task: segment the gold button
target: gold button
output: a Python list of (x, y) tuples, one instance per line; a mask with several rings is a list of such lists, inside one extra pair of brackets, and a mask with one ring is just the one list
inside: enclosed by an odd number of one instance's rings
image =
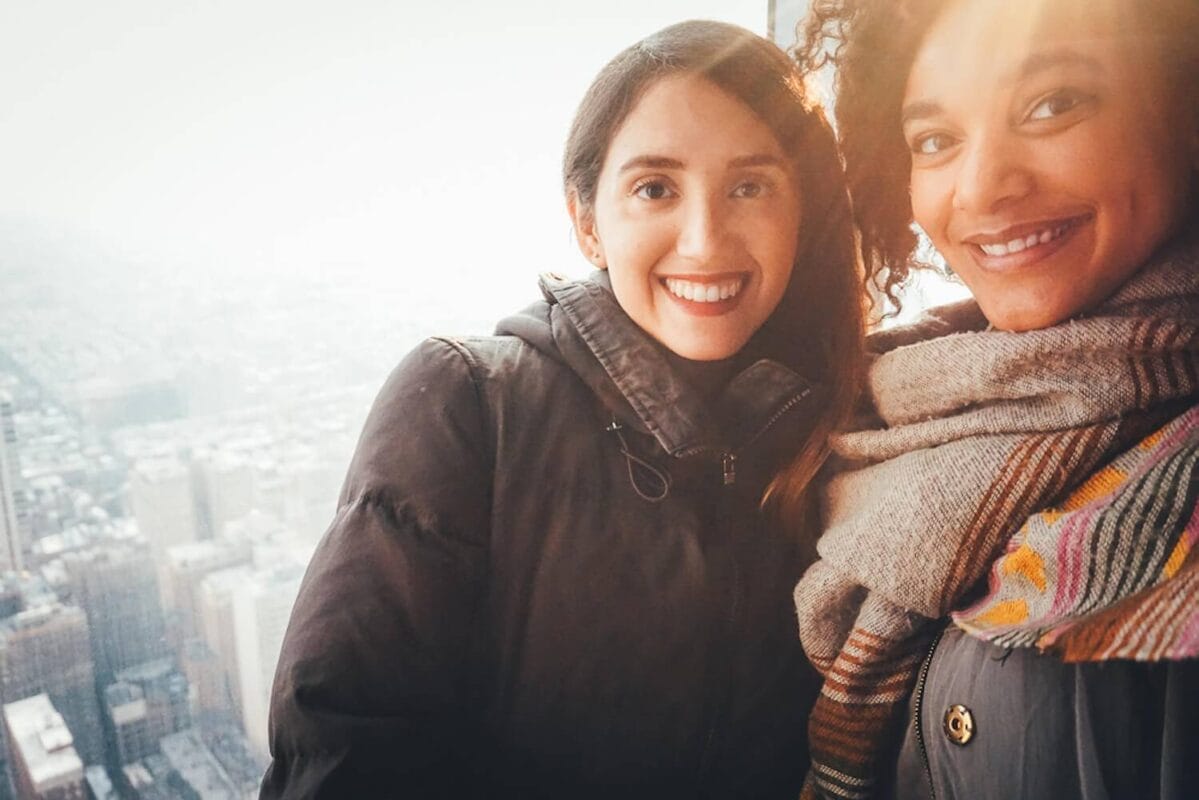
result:
[(958, 703), (949, 707), (944, 716), (943, 728), (950, 741), (960, 746), (965, 746), (974, 736), (974, 723), (972, 712), (966, 707)]

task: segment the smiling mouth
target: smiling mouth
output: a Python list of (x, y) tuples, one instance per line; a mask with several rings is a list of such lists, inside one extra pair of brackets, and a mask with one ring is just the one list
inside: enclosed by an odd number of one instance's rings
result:
[(735, 298), (743, 288), (748, 279), (745, 275), (723, 277), (717, 280), (697, 280), (689, 278), (669, 277), (661, 279), (662, 284), (670, 294), (679, 299), (697, 303), (717, 303)]
[[(1054, 221), (1017, 236), (1009, 236), (999, 241), (966, 241), (988, 258), (999, 259), (1026, 253), (1030, 255), (1037, 251), (1045, 252), (1055, 250), (1062, 240), (1082, 224), (1090, 219), (1090, 215), (1082, 215), (1071, 219)], [(999, 239), (1000, 237), (980, 237), (978, 239)]]

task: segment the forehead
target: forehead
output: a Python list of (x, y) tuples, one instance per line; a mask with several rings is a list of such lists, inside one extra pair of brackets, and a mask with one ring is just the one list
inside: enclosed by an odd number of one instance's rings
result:
[(927, 88), (959, 88), (966, 92), (973, 91), (984, 77), (1014, 82), (1044, 66), (1101, 68), (1114, 72), (1116, 77), (1135, 69), (1134, 53), (1152, 50), (1150, 44), (1138, 41), (1140, 26), (1132, 4), (1126, 0), (991, 0), (952, 0), (937, 17), (917, 49), (907, 87), (908, 97)]
[(684, 151), (694, 154), (732, 149), (781, 155), (782, 149), (771, 130), (747, 104), (700, 75), (684, 73), (664, 76), (651, 83), (643, 92), (616, 131), (609, 148), (609, 158), (649, 151)]

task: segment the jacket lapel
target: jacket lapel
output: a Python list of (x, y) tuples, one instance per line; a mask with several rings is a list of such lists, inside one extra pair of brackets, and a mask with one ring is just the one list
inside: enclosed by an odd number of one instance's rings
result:
[(656, 345), (626, 314), (610, 291), (595, 280), (566, 280), (546, 275), (540, 279), (543, 292), (552, 305), (549, 318), (555, 343), (564, 359), (622, 422), (653, 436), (667, 453), (677, 458), (701, 451), (743, 447), (772, 424), (775, 419), (811, 394), (809, 383), (786, 366), (772, 360), (759, 360), (733, 378), (711, 407), (675, 371)]

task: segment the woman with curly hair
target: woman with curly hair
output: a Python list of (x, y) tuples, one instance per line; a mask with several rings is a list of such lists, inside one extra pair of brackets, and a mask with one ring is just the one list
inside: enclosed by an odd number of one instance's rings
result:
[(826, 681), (809, 724), (813, 765), (805, 791), (826, 797), (1179, 798), (1199, 792), (1199, 242), (1196, 191), (1199, 162), (1199, 5), (1193, 0), (829, 0), (816, 2), (798, 57), (812, 70), (828, 59), (836, 66), (838, 125), (868, 277), (892, 299), (917, 262), (917, 225), (973, 294), (973, 301), (935, 310), (914, 326), (874, 336), (864, 416), (833, 443), (839, 469), (828, 484), (820, 558), (795, 588), (802, 643)]

